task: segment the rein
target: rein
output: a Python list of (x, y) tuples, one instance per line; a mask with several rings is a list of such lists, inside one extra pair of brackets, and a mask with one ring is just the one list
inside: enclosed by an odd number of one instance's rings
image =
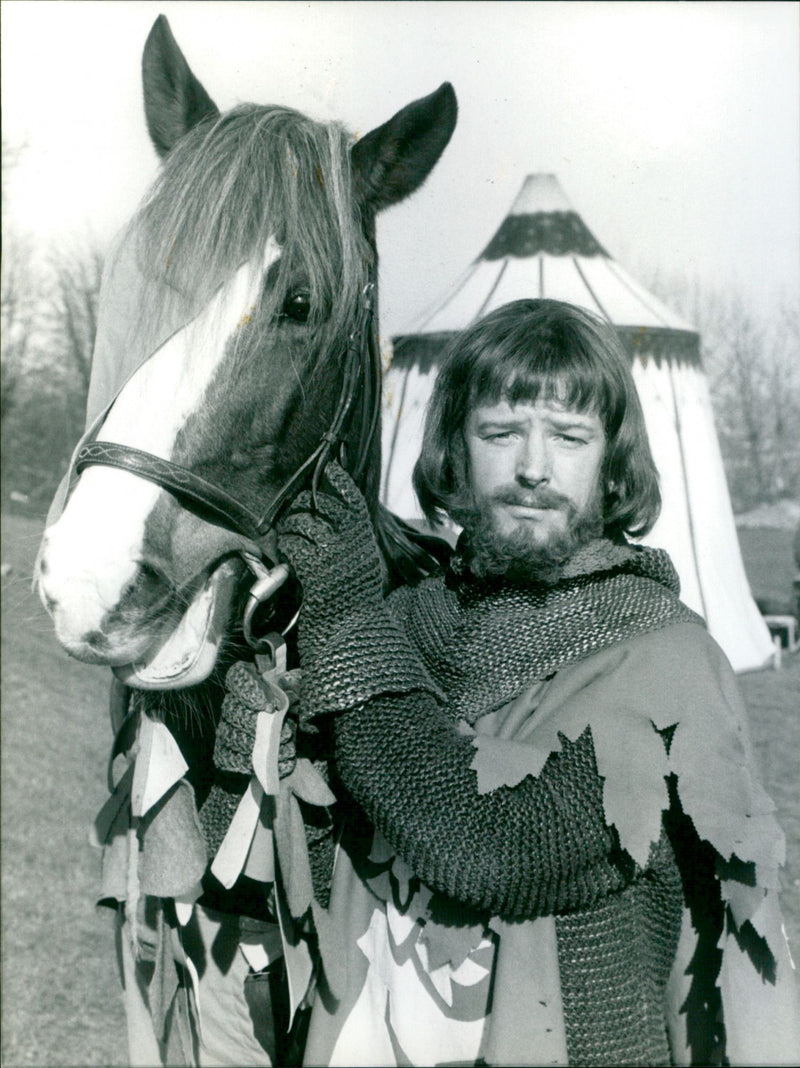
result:
[[(296, 469), (260, 516), (217, 485), (197, 475), (184, 466), (142, 450), (112, 442), (94, 440), (83, 445), (76, 456), (75, 471), (78, 476), (86, 467), (95, 465), (115, 467), (157, 484), (204, 518), (211, 518), (220, 525), (257, 543), (272, 529), (277, 518), (298, 492), (310, 471), (312, 499), (315, 505), (319, 482), (326, 466), (336, 450), (342, 447), (358, 389), (368, 374), (377, 380), (376, 356), (370, 344), (374, 283), (370, 282), (363, 287), (355, 324), (349, 336), (341, 391), (330, 426), (306, 460)], [(270, 598), (288, 577), (289, 569), (284, 563), (267, 570), (260, 559), (247, 551), (241, 554), (257, 580), (251, 591), (245, 611), (244, 626), (245, 637), (251, 646), (257, 647), (259, 643), (252, 635), (251, 623), (256, 607)], [(353, 476), (357, 481), (363, 474), (379, 416), (378, 403), (372, 403), (368, 422), (362, 429), (360, 458)]]

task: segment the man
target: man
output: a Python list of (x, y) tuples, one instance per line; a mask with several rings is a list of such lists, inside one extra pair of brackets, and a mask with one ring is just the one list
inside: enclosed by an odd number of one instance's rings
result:
[(753, 778), (743, 710), (729, 666), (701, 622), (678, 598), (678, 579), (665, 553), (627, 544), (651, 528), (660, 507), (658, 483), (628, 362), (612, 330), (584, 311), (554, 301), (521, 301), (505, 306), (459, 336), (437, 379), (414, 481), (423, 509), (433, 524), (449, 517), (464, 528), (447, 571), (382, 599), (380, 562), (364, 505), (343, 471), (333, 466), (316, 507), (302, 497), (283, 523), (280, 541), (306, 591), (299, 633), (305, 715), (333, 730), (337, 773), (353, 801), (332, 881), (330, 915), (342, 950), (325, 951), (305, 1062), (344, 1064), (456, 1063), (543, 1064), (791, 1063), (795, 1055), (793, 979), (774, 899), (783, 844), (770, 802)]

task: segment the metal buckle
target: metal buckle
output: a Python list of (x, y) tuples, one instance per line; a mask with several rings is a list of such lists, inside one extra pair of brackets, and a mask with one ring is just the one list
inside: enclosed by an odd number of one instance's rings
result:
[(282, 636), (276, 632), (271, 632), (266, 635), (262, 641), (263, 651), (257, 654), (254, 658), (256, 668), (263, 679), (274, 685), (278, 683), (278, 678), (287, 672), (287, 649), (286, 644)]
[[(273, 597), (288, 578), (290, 573), (289, 565), (280, 563), (271, 568), (267, 568), (262, 559), (248, 553), (242, 553), (243, 558), (254, 575), (256, 580), (250, 590), (244, 611), (242, 624), (244, 637), (250, 647), (259, 654), (274, 651), (273, 642), (274, 634), (268, 634), (262, 639), (255, 638), (252, 631), (252, 623), (255, 612), (259, 607)], [(280, 633), (285, 636), (295, 623), (299, 614), (299, 607), (291, 620)]]

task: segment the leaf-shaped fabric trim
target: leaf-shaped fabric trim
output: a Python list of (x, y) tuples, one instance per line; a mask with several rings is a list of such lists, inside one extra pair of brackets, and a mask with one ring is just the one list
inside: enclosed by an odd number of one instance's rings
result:
[[(726, 1054), (729, 1064), (800, 1064), (800, 1017), (794, 968), (783, 930), (777, 894), (769, 890), (752, 916), (739, 930), (730, 928), (722, 935), (720, 946), (723, 951), (719, 982), (722, 997), (726, 1031)], [(768, 974), (764, 974), (759, 966), (757, 942), (762, 939), (770, 955), (765, 962)]]
[(243, 870), (260, 820), (264, 791), (258, 779), (253, 775), (237, 807), (227, 831), (211, 864), (211, 871), (224, 887), (231, 889)]
[(291, 915), (281, 881), (277, 879), (275, 897), (287, 977), (287, 984), (289, 996), (289, 1027), (292, 1022), (309, 989), (314, 971), (314, 962), (308, 942), (298, 924)]
[(288, 698), (284, 708), (280, 708), (274, 712), (261, 711), (257, 713), (255, 738), (252, 757), (253, 768), (264, 793), (274, 796), (278, 794), (280, 787), (280, 780), (278, 768), (278, 759), (280, 746), (281, 730), (288, 705)]
[(432, 972), (446, 964), (456, 971), (485, 938), (486, 927), (482, 924), (470, 925), (445, 925), (429, 919), (422, 930), (419, 941), (427, 948), (427, 966)]
[(125, 901), (127, 891), (129, 836), (132, 821), (130, 803), (130, 797), (135, 765), (131, 762), (117, 783), (116, 787), (99, 812), (90, 830), (89, 839), (92, 845), (102, 850), (102, 869), (100, 894), (97, 900), (97, 904)]
[(106, 801), (92, 824), (89, 836), (90, 843), (96, 848), (101, 848), (109, 844), (116, 835), (127, 833), (130, 823), (130, 805), (131, 789), (135, 766), (131, 763), (119, 780), (113, 792)]
[[(659, 839), (662, 813), (668, 803), (665, 775), (676, 774), (681, 804), (702, 838), (710, 842), (721, 856), (755, 863), (759, 886), (774, 887), (785, 849), (783, 836), (774, 818), (774, 806), (750, 770), (752, 762), (744, 709), (729, 665), (711, 637), (694, 624), (677, 624), (662, 630), (638, 636), (601, 651), (557, 673), (546, 687), (536, 684), (506, 706), (476, 721), (476, 754), (472, 766), (477, 771), (479, 792), (517, 784), (528, 774), (537, 776), (548, 756), (561, 750), (560, 734), (574, 741), (587, 727), (591, 727), (599, 775), (604, 777), (604, 803), (607, 821), (617, 828), (621, 844), (641, 866), (645, 865), (651, 844)], [(674, 727), (668, 754), (660, 733)], [(519, 714), (527, 701), (528, 718)], [(516, 724), (509, 740), (508, 722)]]
[(169, 928), (165, 922), (163, 904), (159, 902), (156, 915), (156, 947), (153, 973), (147, 988), (147, 998), (155, 1032), (160, 1042), (166, 1041), (166, 1034), (168, 1015), (178, 988), (178, 975), (171, 948)]
[(139, 749), (136, 759), (136, 768), (132, 789), (132, 814), (137, 817), (145, 815), (186, 773), (188, 766), (175, 740), (164, 723), (153, 720), (143, 714), (140, 718), (138, 740)]
[(193, 789), (187, 781), (182, 779), (171, 790), (139, 823), (139, 836), (141, 844), (139, 864), (139, 893), (162, 897), (185, 897), (198, 889), (208, 862), (205, 841), (197, 813)]
[(313, 899), (313, 886), (303, 819), (297, 799), (291, 787), (290, 776), (283, 780), (278, 798), (274, 826), (276, 851), (287, 902), (291, 916), (298, 920), (306, 915)]
[(289, 789), (302, 800), (309, 804), (320, 806), (329, 806), (335, 803), (336, 798), (322, 776), (308, 758), (299, 758), (293, 772), (282, 781), (284, 786)]
[(593, 732), (598, 772), (604, 779), (604, 806), (608, 822), (616, 827), (621, 843), (640, 868), (645, 868), (653, 845), (660, 839), (663, 815), (669, 804), (667, 784), (667, 756), (663, 741), (651, 722), (643, 717), (627, 714), (620, 717), (619, 729), (613, 733), (598, 726)]
[(304, 822), (298, 799), (312, 805), (327, 806), (335, 803), (335, 796), (311, 762), (305, 758), (299, 758), (292, 774), (281, 780), (274, 825), (275, 841), (282, 879), (291, 915), (298, 920), (305, 915), (314, 900), (313, 887)]

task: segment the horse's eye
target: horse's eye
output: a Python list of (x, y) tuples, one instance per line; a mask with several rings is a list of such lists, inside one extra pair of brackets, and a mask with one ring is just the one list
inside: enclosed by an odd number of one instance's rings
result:
[(283, 306), (282, 313), (287, 317), (298, 323), (304, 323), (308, 320), (311, 310), (310, 295), (305, 292), (295, 292), (288, 297)]

